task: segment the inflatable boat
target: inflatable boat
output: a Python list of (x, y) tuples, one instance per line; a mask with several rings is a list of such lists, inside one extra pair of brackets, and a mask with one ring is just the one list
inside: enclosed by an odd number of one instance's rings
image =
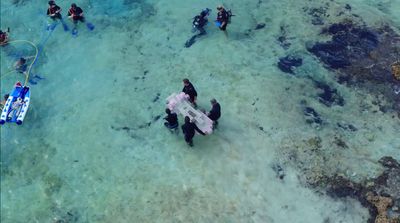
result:
[(209, 117), (208, 119), (207, 115), (200, 111), (195, 109), (189, 101), (189, 96), (182, 92), (178, 94), (174, 93), (167, 98), (167, 106), (172, 112), (183, 115), (184, 117), (187, 116), (191, 119), (191, 122), (195, 123), (198, 128), (202, 131), (208, 133), (206, 134), (211, 134), (213, 129), (213, 122)]
[(18, 81), (15, 85), (13, 90), (7, 99), (3, 108), (0, 118), (0, 124), (2, 125), (6, 123), (7, 122), (13, 122), (19, 125), (21, 125), (22, 124), (28, 110), (30, 102), (30, 90), (28, 86), (24, 86), (19, 82)]

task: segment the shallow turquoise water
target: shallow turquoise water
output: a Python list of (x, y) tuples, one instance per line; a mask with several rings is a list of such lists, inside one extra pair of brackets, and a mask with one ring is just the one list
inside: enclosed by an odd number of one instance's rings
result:
[[(12, 39), (28, 40), (38, 45), (48, 37), (33, 72), (45, 78), (32, 87), (32, 104), (23, 126), (7, 125), (1, 127), (1, 222), (165, 222), (325, 222), (365, 222), (369, 213), (354, 200), (333, 200), (327, 196), (315, 193), (301, 184), (301, 171), (289, 165), (285, 168), (285, 181), (278, 180), (271, 166), (275, 163), (284, 163), (285, 153), (312, 137), (320, 136), (325, 153), (332, 154), (326, 164), (316, 160), (305, 160), (358, 180), (375, 176), (382, 171), (376, 161), (387, 154), (400, 160), (399, 119), (393, 118), (394, 113), (371, 112), (378, 109), (371, 102), (376, 98), (364, 89), (354, 89), (340, 85), (336, 86), (346, 100), (346, 106), (323, 107), (316, 98), (317, 91), (307, 76), (333, 83), (333, 75), (305, 50), (305, 43), (322, 39), (319, 28), (311, 25), (309, 16), (305, 15), (303, 8), (324, 5), (326, 1), (229, 1), (223, 3), (234, 10), (235, 16), (226, 36), (209, 23), (207, 37), (198, 40), (191, 48), (184, 48), (184, 44), (191, 35), (191, 18), (203, 8), (218, 5), (215, 1), (192, 2), (179, 0), (165, 1), (77, 1), (96, 28), (92, 33), (81, 24), (78, 37), (74, 38), (59, 25), (52, 33), (45, 30), (47, 19), (44, 14), (47, 5), (31, 1), (15, 1), (3, 0), (1, 4), (1, 28), (10, 27)], [(193, 149), (186, 146), (181, 134), (176, 136), (165, 130), (162, 121), (154, 118), (164, 115), (165, 97), (182, 89), (182, 78), (189, 78), (199, 91), (199, 107), (209, 109), (209, 99), (215, 97), (220, 101), (223, 112), (218, 130), (210, 136), (195, 136)], [(400, 1), (341, 0), (331, 3), (330, 12), (337, 12), (347, 3), (371, 26), (387, 23), (400, 30)], [(288, 53), (302, 55), (305, 63), (297, 71), (297, 77), (282, 73), (276, 66), (277, 59)], [(300, 104), (304, 99), (326, 118), (328, 125), (323, 128), (311, 128), (305, 122)], [(9, 52), (22, 52), (24, 56), (35, 53), (28, 44), (10, 44), (9, 48), (1, 50), (1, 74), (9, 70), (15, 59)], [(9, 92), (16, 80), (23, 80), (23, 75), (13, 74), (1, 79), (1, 95)], [(360, 129), (354, 133), (338, 133), (336, 122), (351, 122)], [(286, 51), (277, 41), (283, 25), (293, 45)], [(349, 149), (340, 152), (332, 141), (338, 134), (345, 140)], [(248, 33), (258, 23), (266, 23), (266, 28)], [(68, 3), (60, 2), (64, 15), (68, 7)], [(214, 9), (210, 21), (216, 16)]]

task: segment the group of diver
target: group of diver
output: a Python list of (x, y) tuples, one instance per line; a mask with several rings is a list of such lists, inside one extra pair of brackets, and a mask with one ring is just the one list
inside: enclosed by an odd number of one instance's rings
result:
[[(37, 84), (36, 80), (45, 79), (37, 75), (29, 75), (30, 71), (28, 64), (32, 67), (36, 59), (37, 55), (36, 56), (24, 57), (19, 57), (15, 63), (12, 70), (7, 73), (11, 73), (13, 71), (23, 74), (27, 77), (27, 81), (31, 84)], [(58, 6), (54, 0), (48, 1), (47, 16), (53, 21), (48, 23), (47, 30), (54, 30), (59, 21), (63, 24), (65, 32), (69, 30), (68, 25), (64, 21), (61, 14), (61, 7)], [(93, 24), (85, 22), (85, 19), (82, 8), (78, 7), (75, 3), (72, 3), (70, 8), (67, 14), (68, 18), (72, 21), (74, 25), (72, 31), (72, 35), (75, 36), (77, 35), (77, 25), (79, 21), (86, 24), (86, 25), (89, 30), (93, 30), (94, 28)], [(24, 95), (30, 87), (22, 86), (21, 82), (17, 82), (14, 88), (19, 88), (23, 89), (21, 95), (13, 101), (7, 115), (7, 120), (9, 120), (8, 114), (11, 114), (12, 112), (21, 108), (24, 102), (23, 99)], [(14, 41), (10, 41), (10, 28), (8, 28), (7, 31), (0, 30), (0, 46), (5, 46)], [(0, 105), (1, 111), (6, 104), (10, 95), (5, 93), (4, 100), (0, 101)], [(16, 40), (17, 42), (22, 40)]]
[[(206, 133), (200, 130), (195, 123), (191, 122), (190, 118), (187, 115), (184, 119), (184, 123), (181, 127), (186, 142), (189, 146), (193, 146), (193, 138), (196, 131), (204, 136)], [(207, 8), (198, 15), (193, 18), (193, 28), (199, 31), (199, 34), (195, 35), (197, 37), (206, 34), (205, 27), (208, 22), (208, 17), (211, 11), (212, 10)], [(223, 6), (217, 6), (218, 11), (215, 23), (218, 28), (222, 31), (226, 31), (230, 18), (232, 14), (230, 10), (226, 10)], [(218, 120), (221, 115), (221, 107), (215, 98), (210, 100), (212, 108), (209, 112), (203, 111), (213, 122), (213, 128), (215, 129), (218, 124)], [(183, 86), (182, 92), (188, 95), (189, 101), (195, 107), (197, 107), (196, 98), (197, 100), (197, 92), (192, 83), (187, 79), (183, 79)], [(79, 21), (85, 23), (85, 18), (83, 14), (83, 10), (74, 3), (73, 3), (68, 11), (68, 17), (72, 20), (76, 29), (76, 25)], [(61, 13), (62, 9), (58, 6), (54, 0), (50, 0), (48, 3), (47, 16), (53, 20), (59, 20), (64, 24)], [(167, 108), (166, 111), (167, 116), (163, 119), (167, 121), (163, 124), (169, 129), (177, 131), (179, 126), (177, 115)], [(27, 60), (31, 58), (20, 57), (14, 66), (15, 70), (19, 73), (27, 74)], [(0, 31), (0, 44), (3, 45), (7, 44), (8, 40), (8, 33)], [(9, 95), (5, 95), (4, 99), (1, 103), (3, 106)]]
[[(185, 116), (184, 123), (181, 127), (182, 131), (184, 135), (185, 142), (191, 147), (193, 146), (193, 139), (196, 131), (202, 135), (206, 135), (206, 133), (202, 131), (198, 128), (194, 122), (191, 122), (190, 117)], [(210, 100), (211, 104), (211, 109), (207, 114), (205, 110), (202, 111), (213, 121), (213, 128), (215, 129), (218, 124), (218, 120), (221, 115), (221, 109), (220, 105), (217, 100), (214, 98)], [(186, 77), (183, 81), (184, 88), (183, 86), (182, 92), (186, 94), (190, 103), (195, 107), (198, 107), (196, 102), (197, 98), (197, 92), (193, 85)], [(172, 112), (168, 107), (165, 111), (167, 115), (163, 118), (167, 121), (163, 124), (169, 129), (179, 132), (178, 128), (179, 126), (177, 114)]]
[[(211, 9), (207, 8), (206, 8), (193, 18), (193, 31), (196, 32), (198, 31), (199, 33), (194, 35), (185, 43), (185, 47), (189, 47), (195, 42), (196, 38), (197, 38), (206, 34), (205, 26), (207, 25), (208, 21), (208, 16), (210, 15)], [(217, 16), (215, 21), (215, 25), (222, 31), (226, 33), (226, 29), (229, 23), (231, 18), (233, 15), (231, 11), (226, 9), (221, 5), (217, 7)]]
[[(85, 22), (85, 19), (83, 14), (83, 10), (74, 3), (72, 3), (70, 8), (68, 11), (68, 15), (67, 13), (68, 18), (72, 19), (72, 20), (75, 25), (78, 21)], [(47, 10), (47, 14), (50, 18), (54, 20), (59, 19), (61, 20), (62, 18), (61, 13), (62, 9), (56, 4), (54, 0), (52, 0), (48, 2), (49, 6)]]

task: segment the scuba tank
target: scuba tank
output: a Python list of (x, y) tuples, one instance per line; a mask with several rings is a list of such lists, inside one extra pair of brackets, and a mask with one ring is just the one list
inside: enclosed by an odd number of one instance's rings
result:
[(236, 16), (234, 15), (233, 14), (231, 9), (226, 9), (226, 11), (228, 15), (228, 23), (231, 23), (231, 17)]

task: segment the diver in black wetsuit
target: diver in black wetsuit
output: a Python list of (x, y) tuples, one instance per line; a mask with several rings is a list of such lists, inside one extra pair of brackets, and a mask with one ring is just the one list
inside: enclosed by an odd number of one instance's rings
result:
[(229, 10), (229, 12), (221, 5), (217, 7), (218, 12), (217, 17), (217, 21), (219, 24), (219, 26), (220, 30), (225, 31), (227, 26), (229, 22), (230, 17), (232, 16)]
[(167, 108), (165, 111), (167, 114), (167, 116), (163, 118), (168, 122), (165, 122), (164, 125), (169, 129), (177, 129), (178, 125), (179, 125), (178, 122), (177, 114), (171, 112), (170, 109)]
[(208, 16), (211, 9), (210, 9), (206, 8), (208, 9), (203, 10), (200, 14), (194, 17), (193, 24), (193, 28), (196, 28), (200, 33), (199, 32), (198, 36), (207, 34), (204, 28), (204, 27), (208, 22), (207, 16)]
[(196, 125), (195, 123), (190, 122), (190, 119), (187, 115), (185, 118), (185, 124), (183, 124), (181, 128), (182, 128), (182, 132), (184, 133), (184, 138), (187, 144), (192, 147), (193, 145), (193, 138), (195, 134), (195, 131), (199, 132), (200, 134), (205, 135), (205, 133), (200, 130)]
[(61, 8), (57, 5), (56, 5), (55, 1), (52, 0), (48, 2), (49, 6), (47, 10), (47, 14), (50, 18), (54, 20), (57, 19), (62, 19), (61, 12)]
[(211, 99), (212, 108), (208, 114), (208, 116), (213, 122), (214, 128), (218, 125), (218, 121), (216, 121), (220, 118), (221, 114), (221, 109), (220, 105), (217, 101), (216, 99)]
[(189, 101), (196, 107), (197, 107), (196, 100), (197, 96), (197, 92), (192, 84), (189, 80), (189, 79), (184, 78), (186, 79), (183, 79), (184, 88), (182, 90), (185, 94), (189, 95)]
[(76, 24), (77, 24), (78, 21), (85, 22), (85, 18), (83, 12), (83, 10), (74, 3), (72, 5), (71, 3), (71, 8), (69, 9), (68, 14), (67, 14), (70, 19), (72, 19), (73, 23)]
[(206, 32), (204, 28), (208, 21), (207, 17), (211, 11), (211, 9), (205, 8), (200, 14), (195, 16), (193, 19), (194, 19), (192, 23), (195, 31), (193, 31), (194, 33), (197, 29), (199, 32), (199, 33), (194, 35), (185, 43), (185, 47), (188, 48), (195, 43), (196, 39), (197, 38), (201, 36), (206, 34)]

